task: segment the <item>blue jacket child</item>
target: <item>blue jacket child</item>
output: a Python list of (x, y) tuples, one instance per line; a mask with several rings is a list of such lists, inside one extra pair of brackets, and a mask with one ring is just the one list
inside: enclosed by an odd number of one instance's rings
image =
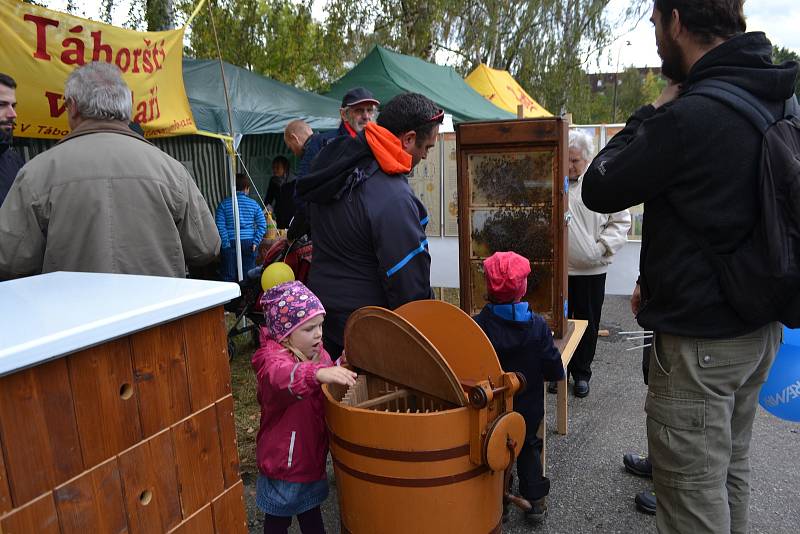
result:
[(498, 252), (483, 261), (489, 303), (473, 318), (486, 334), (494, 348), (504, 371), (521, 373), (526, 377), (527, 388), (514, 397), (514, 410), (522, 415), (526, 424), (526, 437), (517, 461), (520, 494), (532, 504), (533, 508), (526, 513), (526, 519), (533, 522), (541, 521), (546, 512), (546, 500), (550, 487), (549, 479), (544, 476), (541, 461), (542, 441), (536, 434), (544, 413), (544, 381), (560, 380), (565, 375), (559, 351), (554, 345), (552, 334), (544, 318), (530, 310), (528, 302), (519, 302), (527, 291), (527, 278), (531, 271), (530, 262), (525, 258), (513, 252)]

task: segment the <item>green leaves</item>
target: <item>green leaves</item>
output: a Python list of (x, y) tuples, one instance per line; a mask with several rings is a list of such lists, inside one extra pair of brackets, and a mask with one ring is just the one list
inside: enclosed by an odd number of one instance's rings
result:
[[(310, 3), (296, 3), (289, 0), (221, 0), (212, 2), (212, 11), (218, 34), (220, 52), (224, 61), (246, 68), (280, 81), (312, 91), (321, 91), (346, 71), (340, 54), (346, 45), (339, 35), (331, 34), (324, 25), (312, 20)], [(205, 59), (218, 57), (208, 8), (204, 8), (193, 21), (190, 30), (189, 44), (185, 50), (186, 56)], [(176, 7), (187, 18), (195, 6), (195, 1), (185, 0)]]

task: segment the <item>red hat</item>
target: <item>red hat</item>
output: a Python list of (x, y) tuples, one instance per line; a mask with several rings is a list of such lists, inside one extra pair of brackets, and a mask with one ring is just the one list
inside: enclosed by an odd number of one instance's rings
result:
[(499, 303), (508, 303), (520, 301), (527, 291), (527, 278), (531, 271), (530, 261), (522, 256), (513, 252), (497, 252), (485, 259), (483, 263), (487, 288), (490, 300)]

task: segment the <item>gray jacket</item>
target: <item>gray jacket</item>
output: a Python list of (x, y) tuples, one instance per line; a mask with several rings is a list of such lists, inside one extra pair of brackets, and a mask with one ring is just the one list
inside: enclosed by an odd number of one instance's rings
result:
[(178, 162), (133, 132), (123, 122), (87, 120), (51, 149), (33, 159), (22, 168), (0, 211), (0, 279), (57, 271), (99, 272), (184, 277), (187, 264), (209, 263), (219, 253), (220, 239), (213, 218), (199, 190), (186, 169)]

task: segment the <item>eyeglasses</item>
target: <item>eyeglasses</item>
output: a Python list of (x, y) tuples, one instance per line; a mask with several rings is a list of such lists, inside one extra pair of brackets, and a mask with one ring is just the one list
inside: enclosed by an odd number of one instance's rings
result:
[(415, 131), (427, 124), (432, 123), (442, 123), (444, 118), (445, 111), (442, 109), (440, 109), (435, 113), (428, 119), (421, 123), (416, 125), (415, 127), (408, 131)]

